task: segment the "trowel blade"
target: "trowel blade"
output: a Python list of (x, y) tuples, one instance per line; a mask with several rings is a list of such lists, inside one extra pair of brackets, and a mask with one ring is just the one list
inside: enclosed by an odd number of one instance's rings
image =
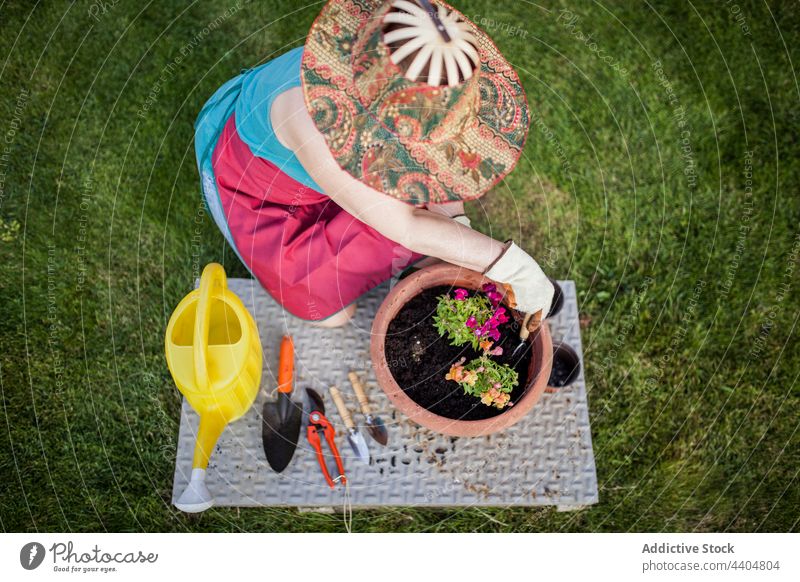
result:
[[(290, 463), (294, 455), (298, 442), (301, 425), (301, 408), (295, 403), (290, 401), (287, 417), (282, 417), (277, 402), (265, 402), (262, 411), (262, 442), (267, 460), (273, 470), (281, 473)], [(279, 398), (290, 398), (284, 394), (279, 394)]]
[(380, 417), (369, 415), (366, 419), (366, 425), (370, 436), (380, 444), (384, 446), (388, 443), (388, 432), (383, 421)]
[(356, 457), (368, 464), (370, 460), (370, 454), (368, 446), (364, 437), (360, 431), (356, 429), (348, 430), (348, 442)]

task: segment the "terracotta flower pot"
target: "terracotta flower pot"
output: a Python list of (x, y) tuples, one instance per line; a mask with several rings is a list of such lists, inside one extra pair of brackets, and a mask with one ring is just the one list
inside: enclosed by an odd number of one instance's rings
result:
[(489, 280), (476, 272), (449, 264), (440, 263), (417, 271), (398, 283), (387, 296), (378, 311), (372, 327), (371, 342), (371, 357), (379, 386), (385, 392), (397, 409), (422, 426), (446, 435), (471, 437), (485, 435), (500, 431), (513, 425), (532, 409), (545, 390), (551, 370), (552, 358), (552, 341), (548, 326), (545, 322), (537, 333), (531, 334), (532, 354), (527, 384), (524, 394), (514, 405), (495, 417), (482, 420), (457, 420), (434, 414), (412, 400), (396, 382), (388, 366), (385, 351), (385, 340), (388, 326), (405, 304), (425, 289), (443, 285), (478, 290)]

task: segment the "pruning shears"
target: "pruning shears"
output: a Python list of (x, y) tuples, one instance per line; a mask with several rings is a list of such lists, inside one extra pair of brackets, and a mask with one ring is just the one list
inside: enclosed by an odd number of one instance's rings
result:
[[(307, 418), (307, 439), (315, 451), (318, 462), (328, 485), (333, 489), (337, 483), (346, 485), (346, 477), (341, 457), (335, 442), (335, 429), (325, 415), (325, 407), (322, 397), (313, 389), (307, 387), (306, 392), (308, 398), (307, 407), (305, 411)], [(322, 447), (323, 439), (327, 444), (328, 448), (334, 457), (336, 466), (336, 477), (332, 479)]]

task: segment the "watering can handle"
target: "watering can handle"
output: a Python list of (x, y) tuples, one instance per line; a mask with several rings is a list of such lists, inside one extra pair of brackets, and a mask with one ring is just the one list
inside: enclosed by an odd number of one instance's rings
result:
[(217, 263), (210, 263), (204, 268), (200, 281), (198, 302), (196, 311), (193, 343), (194, 349), (194, 360), (195, 382), (199, 390), (207, 390), (209, 386), (208, 374), (207, 353), (209, 330), (210, 323), (211, 301), (213, 295), (223, 292), (227, 287), (226, 275), (223, 267)]

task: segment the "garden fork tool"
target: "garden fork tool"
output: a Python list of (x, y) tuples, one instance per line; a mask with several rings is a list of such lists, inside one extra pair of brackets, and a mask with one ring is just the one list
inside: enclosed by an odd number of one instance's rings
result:
[[(307, 437), (316, 454), (318, 462), (328, 485), (333, 489), (337, 483), (346, 485), (347, 481), (341, 457), (335, 442), (335, 430), (325, 415), (325, 407), (322, 397), (313, 389), (307, 387), (306, 392), (308, 399), (306, 412), (308, 421), (307, 432)], [(323, 440), (325, 441), (335, 460), (337, 476), (332, 478), (322, 447)]]
[(384, 423), (380, 418), (372, 414), (370, 405), (362, 383), (356, 373), (351, 371), (349, 372), (348, 377), (352, 385), (365, 418), (365, 423), (369, 434), (379, 443), (384, 446), (388, 443), (388, 433)]

